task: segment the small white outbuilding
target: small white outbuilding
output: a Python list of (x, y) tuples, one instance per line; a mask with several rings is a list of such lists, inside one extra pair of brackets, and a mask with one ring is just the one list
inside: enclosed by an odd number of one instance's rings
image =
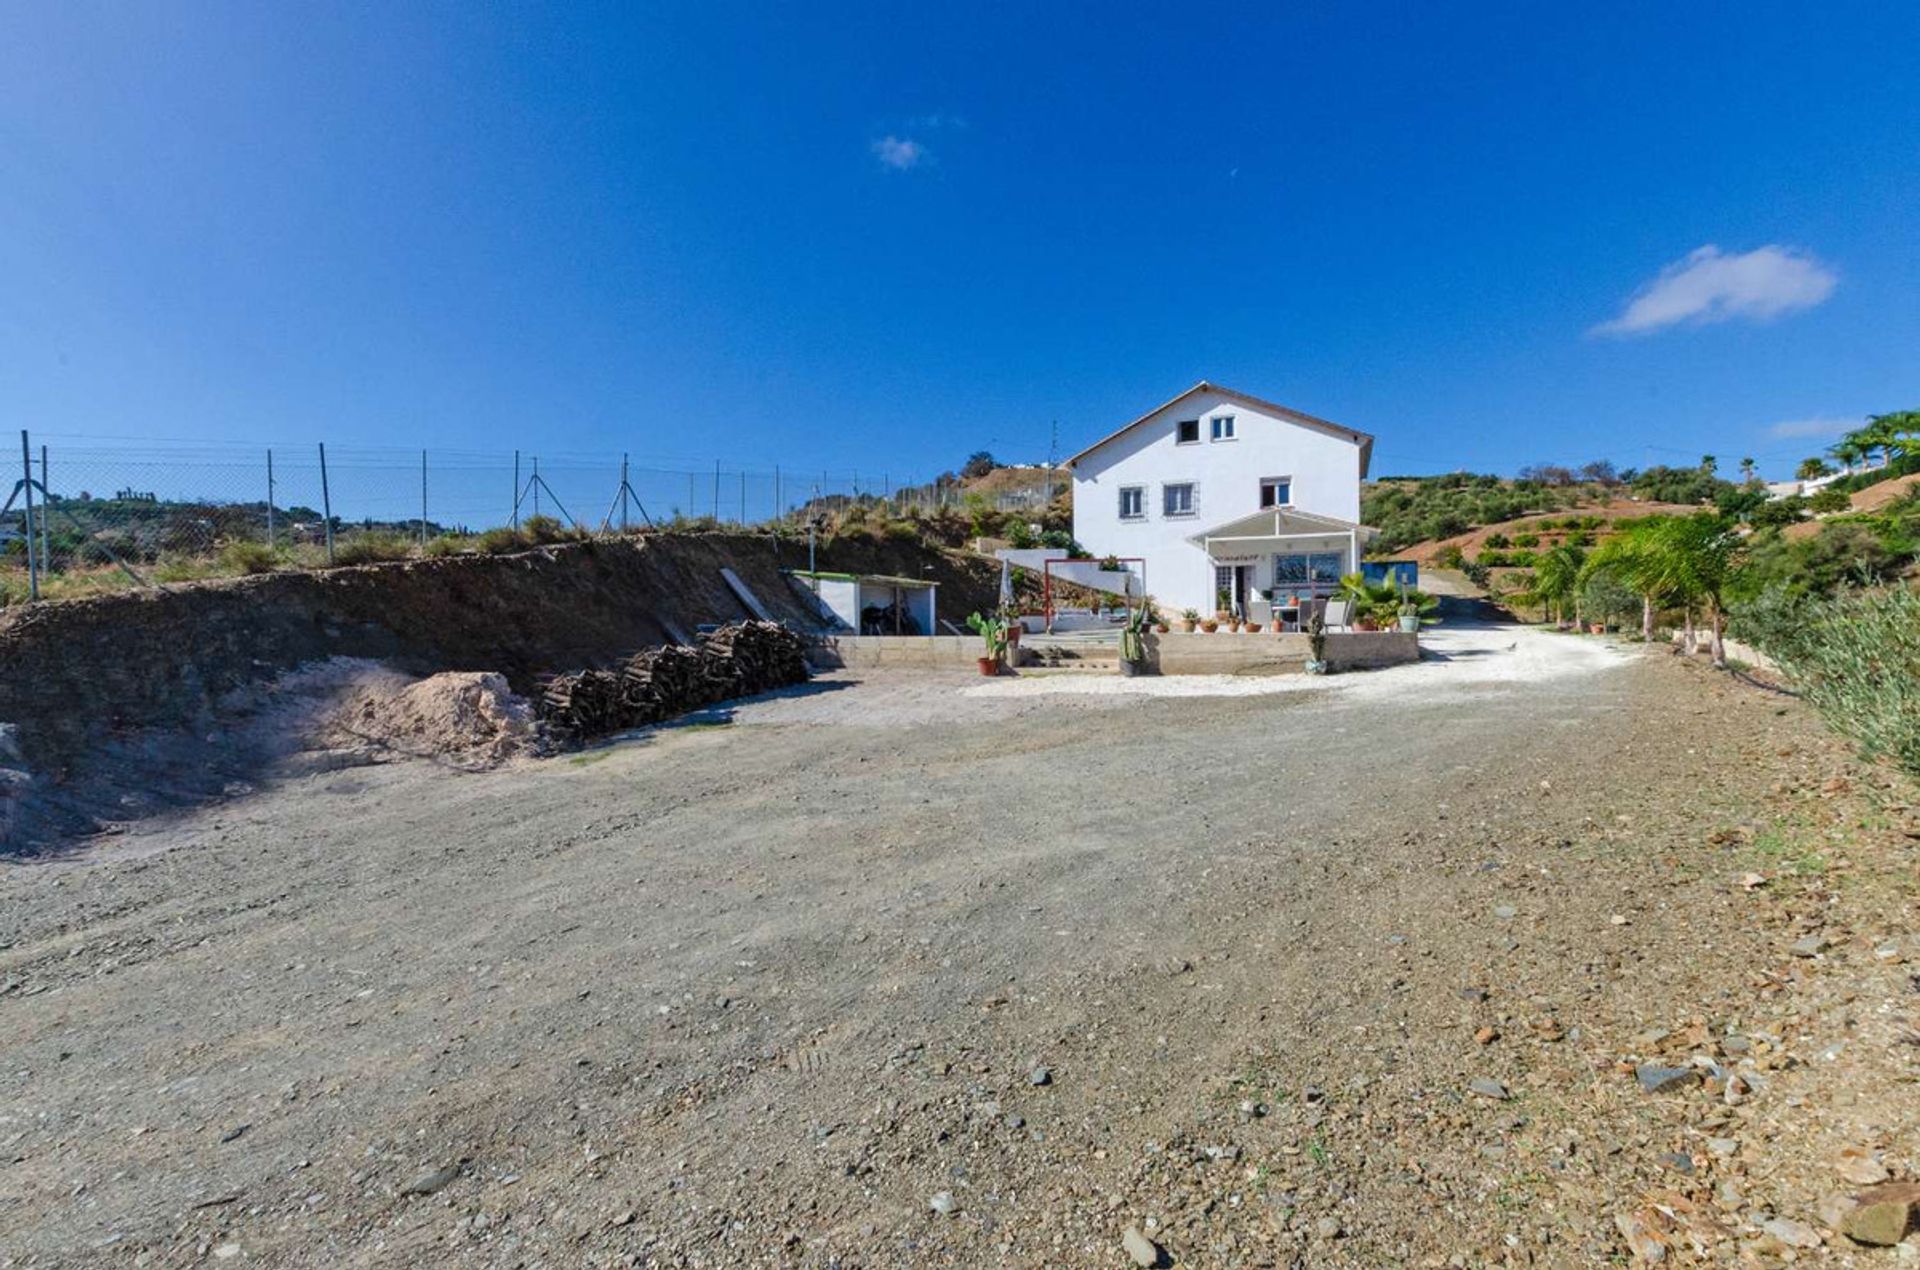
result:
[(845, 630), (864, 635), (938, 635), (936, 605), (937, 582), (903, 577), (804, 570), (793, 570), (788, 572), (795, 585), (813, 593), (824, 616)]

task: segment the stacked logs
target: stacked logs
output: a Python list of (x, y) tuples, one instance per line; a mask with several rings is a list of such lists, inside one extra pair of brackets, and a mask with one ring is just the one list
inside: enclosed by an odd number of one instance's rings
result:
[(669, 645), (636, 652), (618, 671), (582, 670), (558, 675), (546, 683), (538, 704), (538, 713), (552, 734), (573, 741), (654, 723), (734, 697), (750, 695), (806, 681), (805, 638), (775, 623), (751, 621), (725, 626), (702, 638), (698, 647)]

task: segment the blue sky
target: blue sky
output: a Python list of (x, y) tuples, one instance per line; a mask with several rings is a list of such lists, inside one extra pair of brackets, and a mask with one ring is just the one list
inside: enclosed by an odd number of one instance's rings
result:
[(1304, 6), (957, 6), (80, 4), (15, 4), (0, 11), (0, 420), (55, 435), (550, 450), (930, 474), (985, 446), (1007, 460), (1045, 458), (1054, 421), (1066, 453), (1204, 376), (1377, 433), (1379, 472), (1495, 469), (1606, 456), (1629, 465), (1753, 454), (1778, 472), (1867, 412), (1920, 406), (1920, 98), (1910, 88), (1920, 17), (1913, 5)]

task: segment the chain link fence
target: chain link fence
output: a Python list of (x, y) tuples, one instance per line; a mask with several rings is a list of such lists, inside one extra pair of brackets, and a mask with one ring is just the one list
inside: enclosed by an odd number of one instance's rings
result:
[(11, 495), (0, 508), (0, 604), (285, 567), (315, 567), (472, 550), (509, 549), (521, 542), (568, 535), (769, 524), (858, 508), (893, 516), (929, 515), (946, 508), (1039, 512), (1068, 482), (1064, 471), (1044, 467), (999, 469), (971, 488), (949, 472), (925, 480), (846, 470), (631, 461), (627, 456), (421, 450), (369, 447), (196, 445), (32, 436), (23, 432), (17, 465), (0, 483)]

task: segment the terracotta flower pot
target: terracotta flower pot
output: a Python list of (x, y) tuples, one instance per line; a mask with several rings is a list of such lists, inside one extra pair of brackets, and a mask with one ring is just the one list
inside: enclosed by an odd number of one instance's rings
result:
[(1181, 624), (1182, 630), (1186, 633), (1193, 633), (1198, 625), (1197, 621), (1182, 619)]
[(979, 657), (977, 661), (979, 672), (984, 677), (996, 677), (999, 673), (999, 663), (997, 659), (992, 657)]
[(1214, 633), (1217, 631), (1219, 624), (1216, 620), (1207, 620), (1200, 623), (1201, 629), (1206, 633)]

